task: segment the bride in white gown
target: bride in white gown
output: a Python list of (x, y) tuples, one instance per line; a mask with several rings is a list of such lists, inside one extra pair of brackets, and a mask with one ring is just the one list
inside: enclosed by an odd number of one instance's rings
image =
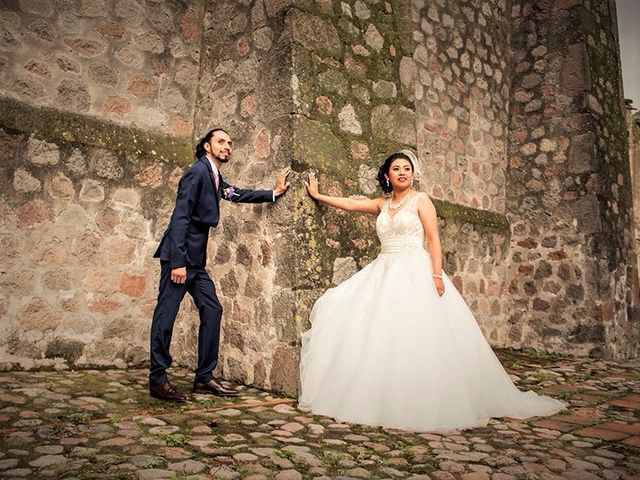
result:
[(316, 301), (311, 314), (311, 328), (302, 336), (300, 408), (343, 421), (418, 431), (443, 431), (483, 426), (493, 417), (510, 417), (521, 418), (554, 414), (566, 406), (563, 402), (531, 392), (521, 392), (513, 384), (484, 337), (466, 303), (441, 268), (442, 256), (435, 209), (429, 197), (412, 189), (415, 157), (411, 151), (403, 151), (390, 156), (380, 168), (378, 179), (384, 191), (392, 195), (369, 200), (334, 197), (319, 193), (317, 181), (313, 173), (306, 184), (309, 194), (322, 203), (345, 210), (377, 214), (376, 228), (381, 244), (381, 253), (375, 260), (349, 279), (329, 290)]

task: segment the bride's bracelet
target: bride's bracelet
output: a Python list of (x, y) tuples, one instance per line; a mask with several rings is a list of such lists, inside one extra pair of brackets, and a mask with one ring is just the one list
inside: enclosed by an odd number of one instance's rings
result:
[(442, 275), (439, 275), (433, 274), (432, 277), (435, 278), (441, 279), (443, 278)]

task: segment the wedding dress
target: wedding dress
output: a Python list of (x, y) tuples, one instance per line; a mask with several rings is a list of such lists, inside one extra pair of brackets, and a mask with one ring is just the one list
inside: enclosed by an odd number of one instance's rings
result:
[(381, 242), (381, 252), (375, 260), (349, 279), (329, 290), (316, 301), (311, 313), (311, 329), (303, 334), (300, 369), (301, 379), (300, 408), (342, 421), (420, 431), (443, 431), (483, 426), (493, 417), (523, 418), (553, 414), (567, 406), (563, 402), (531, 392), (521, 392), (515, 387), (487, 342), (465, 302), (444, 272), (445, 294), (440, 298), (434, 286), (430, 256), (425, 247), (424, 229), (417, 213), (417, 194), (400, 209), (391, 211), (387, 200), (377, 219), (376, 229)]

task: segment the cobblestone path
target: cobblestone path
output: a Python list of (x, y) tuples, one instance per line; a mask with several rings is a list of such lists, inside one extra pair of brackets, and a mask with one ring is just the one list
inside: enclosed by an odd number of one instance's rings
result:
[[(232, 400), (194, 395), (186, 405), (162, 403), (147, 396), (146, 370), (114, 371), (0, 372), (0, 478), (5, 479), (215, 479), (235, 478), (293, 480), (302, 478), (476, 480), (580, 480), (640, 478), (640, 361), (621, 363), (507, 351), (496, 352), (521, 389), (541, 391), (571, 403), (568, 410), (548, 418), (492, 420), (487, 427), (445, 434), (415, 433), (334, 422), (330, 419), (297, 411), (295, 401), (241, 386), (241, 397)], [(188, 393), (192, 374), (180, 369), (171, 376), (177, 388)]]

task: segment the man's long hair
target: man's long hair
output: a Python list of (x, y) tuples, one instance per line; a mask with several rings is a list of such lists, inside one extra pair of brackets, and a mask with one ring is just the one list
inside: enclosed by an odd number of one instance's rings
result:
[(194, 155), (197, 160), (207, 153), (204, 147), (205, 143), (209, 142), (214, 133), (218, 131), (222, 131), (228, 133), (224, 129), (220, 128), (213, 128), (198, 141), (195, 147)]

